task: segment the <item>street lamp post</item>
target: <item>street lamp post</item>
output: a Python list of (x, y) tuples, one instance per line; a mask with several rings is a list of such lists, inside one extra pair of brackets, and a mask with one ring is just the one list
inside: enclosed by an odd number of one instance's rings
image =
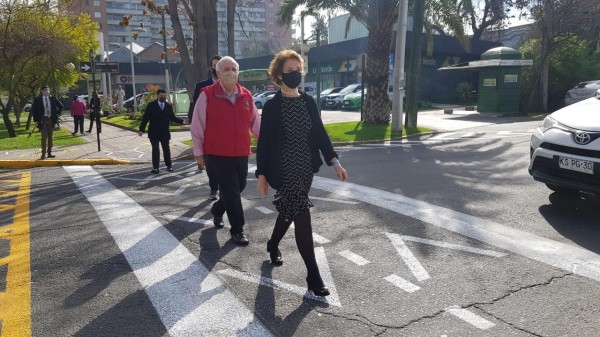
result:
[(166, 5), (162, 7), (161, 14), (162, 27), (163, 37), (163, 50), (164, 54), (165, 72), (165, 78), (167, 94), (167, 100), (171, 103), (171, 98), (170, 67), (168, 59), (168, 55), (166, 35), (165, 20), (165, 13), (168, 13), (168, 8)]
[[(96, 105), (97, 103), (95, 100), (94, 93), (98, 94), (97, 93), (96, 89), (95, 66), (95, 62), (94, 51), (90, 48), (89, 55), (91, 64), (92, 72), (92, 76), (93, 90), (92, 97), (90, 101), (91, 103), (93, 100), (94, 104), (93, 109), (95, 110), (97, 109)], [(96, 124), (96, 129), (97, 139), (98, 151), (101, 151), (100, 138), (101, 122), (100, 120), (101, 108), (99, 112), (94, 114), (96, 116), (94, 116)]]

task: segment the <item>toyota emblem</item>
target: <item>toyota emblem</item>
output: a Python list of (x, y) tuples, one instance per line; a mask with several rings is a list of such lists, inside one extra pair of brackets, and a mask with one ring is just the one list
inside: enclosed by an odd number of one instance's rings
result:
[(574, 139), (577, 144), (584, 145), (588, 144), (590, 142), (591, 138), (589, 134), (584, 132), (579, 132), (575, 134)]

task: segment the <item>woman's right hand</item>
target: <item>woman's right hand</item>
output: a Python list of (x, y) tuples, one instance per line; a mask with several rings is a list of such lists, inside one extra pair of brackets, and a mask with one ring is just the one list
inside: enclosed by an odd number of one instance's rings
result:
[(261, 194), (265, 197), (269, 196), (268, 195), (268, 184), (265, 176), (263, 175), (258, 175), (258, 189)]

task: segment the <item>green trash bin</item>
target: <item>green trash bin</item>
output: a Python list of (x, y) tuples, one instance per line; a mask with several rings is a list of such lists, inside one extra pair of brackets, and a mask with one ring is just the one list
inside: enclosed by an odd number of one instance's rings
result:
[(187, 118), (190, 102), (187, 90), (180, 90), (172, 93), (173, 97), (173, 106), (175, 115), (179, 117), (185, 117)]

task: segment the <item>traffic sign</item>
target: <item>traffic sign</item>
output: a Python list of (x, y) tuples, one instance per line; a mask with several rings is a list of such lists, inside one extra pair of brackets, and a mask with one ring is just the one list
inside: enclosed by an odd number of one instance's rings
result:
[(96, 62), (94, 63), (95, 67), (95, 72), (102, 73), (119, 73), (119, 62)]
[(90, 62), (80, 62), (79, 68), (80, 66), (80, 72), (88, 73), (92, 73), (92, 63)]

